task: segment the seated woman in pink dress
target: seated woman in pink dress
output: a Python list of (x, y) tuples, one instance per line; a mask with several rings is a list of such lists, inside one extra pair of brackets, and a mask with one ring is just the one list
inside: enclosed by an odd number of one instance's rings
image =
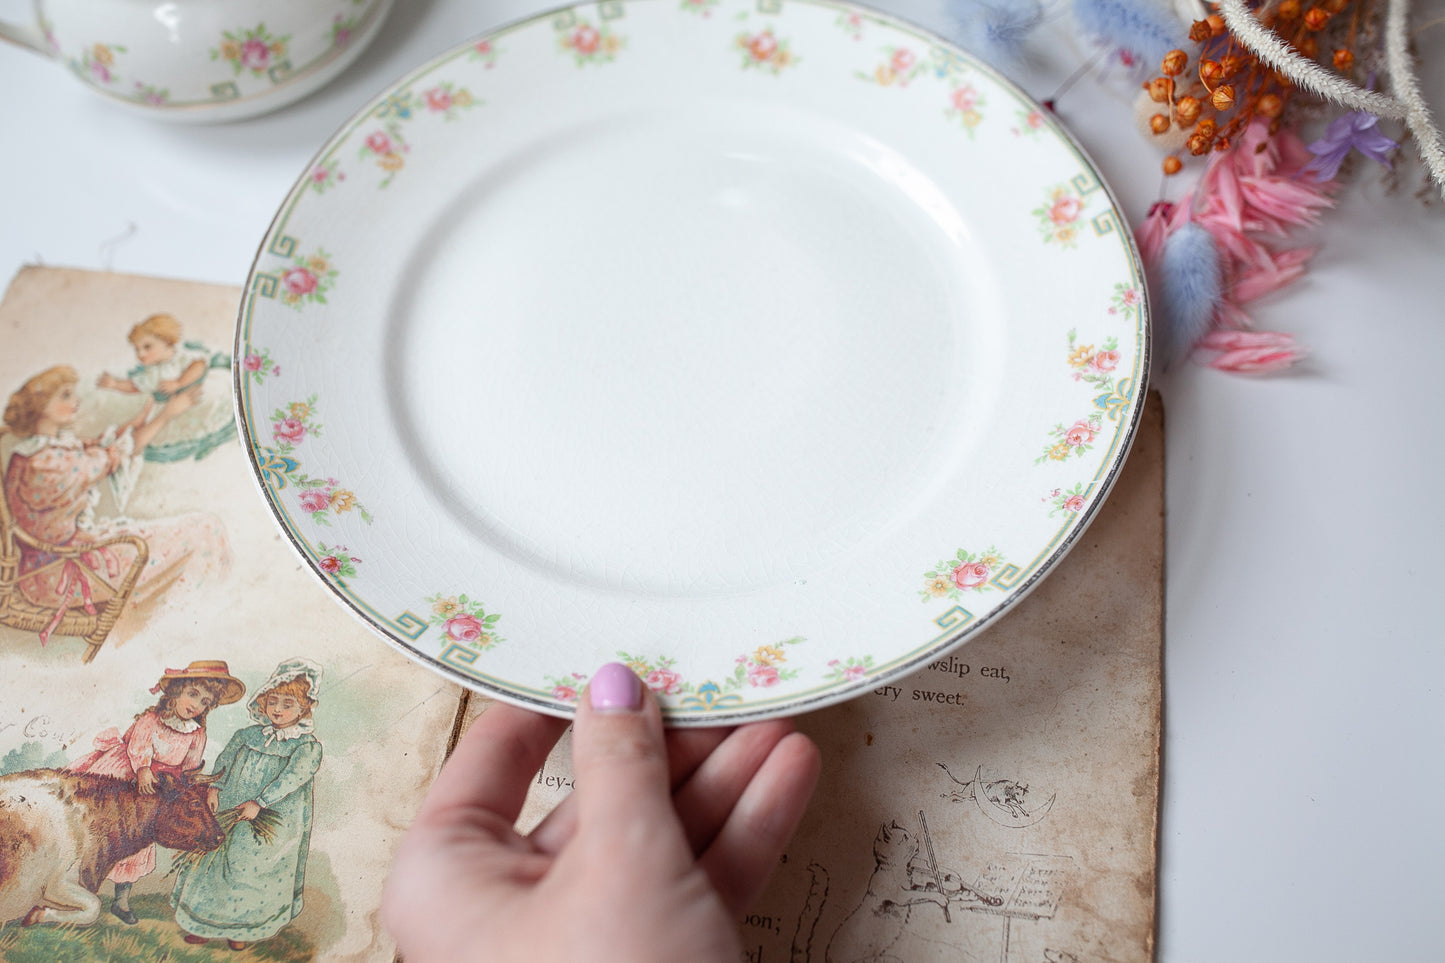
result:
[[(72, 430), (80, 408), (75, 369), (59, 365), (29, 379), (7, 402), (0, 431), (19, 435), (4, 475), (4, 494), (17, 526), (36, 539), (65, 548), (79, 548), (119, 534), (136, 534), (145, 540), (150, 554), (122, 619), (184, 576), (194, 583), (212, 572), (223, 573), (230, 569), (230, 550), (222, 523), (213, 515), (199, 512), (155, 520), (97, 519), (94, 515), (102, 481), (120, 482), (155, 435), (194, 402), (184, 391), (173, 396), (152, 418), (150, 406), (130, 423), (107, 430), (99, 439), (82, 440)], [(90, 606), (111, 596), (109, 588), (72, 561), (56, 567), (56, 556), (22, 543), (18, 589), (32, 604), (56, 608), (59, 614), (41, 635), (44, 642), (70, 605)], [(135, 559), (135, 549), (124, 544), (95, 549), (84, 557), (86, 566), (117, 579)]]

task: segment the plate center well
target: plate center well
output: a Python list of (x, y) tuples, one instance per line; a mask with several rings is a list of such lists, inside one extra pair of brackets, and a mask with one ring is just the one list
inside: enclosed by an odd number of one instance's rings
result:
[(670, 597), (712, 595), (805, 579), (909, 513), (938, 473), (958, 460), (972, 429), (960, 411), (990, 407), (977, 401), (993, 298), (969, 272), (979, 262), (958, 216), (914, 169), (863, 136), (794, 115), (719, 108), (675, 116), (633, 116), (539, 144), (489, 168), (432, 224), (398, 285), (391, 316), (388, 387), (400, 439), (441, 513), (487, 547), (567, 582)]

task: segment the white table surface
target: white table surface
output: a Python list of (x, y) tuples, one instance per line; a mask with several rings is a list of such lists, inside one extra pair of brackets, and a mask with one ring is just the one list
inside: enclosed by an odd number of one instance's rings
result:
[[(1261, 960), (1441, 960), (1437, 905), (1445, 859), (1445, 824), (1434, 808), (1445, 793), (1441, 564), (1435, 547), (1445, 533), (1445, 397), (1438, 369), (1445, 357), (1445, 207), (1386, 193), (1373, 176), (1354, 180), (1313, 238), (1322, 246), (1306, 279), (1258, 309), (1260, 326), (1296, 332), (1314, 351), (1306, 367), (1291, 376), (1251, 380), (1188, 365), (1160, 385), (1166, 404), (1168, 463), (1166, 718), (1158, 958), (1169, 963)], [(86, 91), (60, 68), (14, 48), (0, 49), (0, 89), (10, 91), (0, 154), (0, 273), (8, 277), (28, 262), (241, 284), (276, 207), (315, 150), (356, 108), (411, 67), (472, 35), (553, 4), (531, 0), (401, 0), (363, 60), (321, 92), (278, 114), (225, 126), (180, 127), (138, 119)], [(1136, 224), (1160, 190), (1157, 155), (1132, 131), (1123, 81), (1088, 79), (1060, 99), (1058, 112), (1095, 158)], [(1047, 97), (1086, 54), (1062, 7), (1033, 43), (1041, 62), (1013, 74), (1035, 97)], [(1418, 38), (1435, 55), (1423, 78), (1427, 96), (1445, 113), (1445, 25)], [(946, 34), (951, 27), (943, 0), (892, 0), (877, 5)], [(0, 0), (0, 16), (25, 17), (29, 3)], [(1417, 5), (1418, 24), (1441, 15), (1438, 3)]]

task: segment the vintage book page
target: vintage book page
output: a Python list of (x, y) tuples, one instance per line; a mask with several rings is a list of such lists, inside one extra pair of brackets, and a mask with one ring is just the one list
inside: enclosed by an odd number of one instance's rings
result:
[[(1144, 963), (1153, 958), (1163, 613), (1163, 427), (1161, 406), (1153, 398), (1124, 472), (1101, 515), (1061, 566), (1014, 611), (981, 637), (911, 677), (879, 688), (873, 694), (797, 720), (824, 750), (824, 772), (813, 803), (763, 899), (740, 925), (748, 959), (757, 963), (839, 963), (870, 960), (1029, 963)], [(520, 826), (533, 826), (573, 787), (566, 736), (535, 780)], [(473, 699), (468, 716), (484, 711), (485, 700)]]
[[(336, 605), (283, 544), (255, 488), (231, 419), (231, 350), (238, 289), (80, 271), (31, 268), (15, 277), (0, 307), (0, 392), (15, 423), (0, 438), (5, 500), (0, 533), (0, 838), (33, 842), (23, 860), (0, 860), (0, 957), (8, 961), (392, 960), (395, 950), (378, 922), (379, 893), (395, 846), (446, 752), (463, 692), (394, 652)], [(174, 820), (145, 826), (82, 791), (33, 812), (16, 800), (56, 799), (42, 770), (68, 768), (70, 785), (138, 784), (140, 764), (160, 775), (227, 768), (216, 788), (227, 842), (209, 854), (149, 844), (101, 873), (74, 858), (75, 846), (146, 832), (177, 832)], [(331, 507), (337, 578), (347, 575), (346, 530), (361, 523), (338, 496)], [(163, 400), (193, 391), (185, 410), (166, 412)], [(269, 690), (276, 717), (252, 701)], [(248, 800), (267, 810), (246, 820)]]

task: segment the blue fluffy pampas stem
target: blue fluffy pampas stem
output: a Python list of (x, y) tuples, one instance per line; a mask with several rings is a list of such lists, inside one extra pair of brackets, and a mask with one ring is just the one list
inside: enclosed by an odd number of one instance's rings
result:
[(1145, 64), (1158, 64), (1169, 50), (1178, 47), (1183, 34), (1182, 25), (1169, 10), (1151, 0), (1073, 0), (1072, 7), (1075, 19), (1085, 32), (1112, 45), (1127, 50)]
[(1159, 323), (1156, 329), (1159, 355), (1164, 371), (1184, 359), (1193, 347), (1210, 329), (1222, 292), (1222, 281), (1219, 251), (1213, 238), (1203, 227), (1191, 222), (1183, 225), (1165, 241), (1158, 266), (1158, 279), (1161, 309), (1156, 317)]
[(1042, 23), (1044, 16), (1043, 5), (1037, 0), (1001, 0), (991, 3), (980, 0), (950, 0), (949, 10), (960, 26), (960, 44), (982, 59), (1001, 68), (1021, 67), (1026, 60), (1025, 45), (1031, 33)]

